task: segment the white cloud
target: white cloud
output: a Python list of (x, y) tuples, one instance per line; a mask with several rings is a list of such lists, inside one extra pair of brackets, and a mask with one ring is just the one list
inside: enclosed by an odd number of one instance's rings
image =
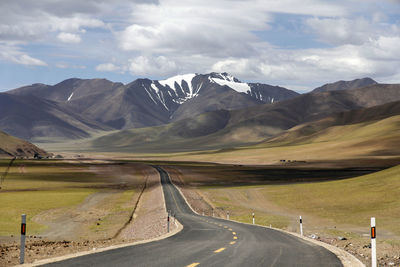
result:
[(119, 67), (112, 63), (104, 63), (96, 66), (96, 70), (98, 71), (107, 72), (119, 72), (123, 71), (123, 68)]
[(82, 65), (73, 65), (66, 63), (57, 63), (56, 66), (57, 68), (66, 69), (70, 68), (71, 69), (86, 69), (86, 66)]
[(81, 37), (79, 35), (70, 33), (62, 32), (58, 34), (57, 37), (61, 42), (68, 43), (74, 43), (74, 44), (82, 42), (81, 41)]
[(306, 20), (306, 24), (317, 34), (319, 39), (325, 42), (338, 45), (343, 44), (354, 44), (358, 45), (362, 44), (375, 36), (375, 32), (371, 30), (374, 27), (372, 23), (363, 18), (352, 19), (342, 18), (320, 18), (314, 17)]
[[(135, 76), (167, 76), (189, 72), (228, 71), (242, 79), (279, 84), (289, 84), (301, 89), (316, 81), (356, 78), (362, 76), (383, 77), (391, 81), (400, 75), (400, 57), (397, 46), (400, 36), (400, 27), (393, 22), (394, 7), (396, 2), (365, 0), (361, 7), (357, 1), (299, 0), (223, 0), (219, 1), (203, 0), (162, 0), (149, 2), (145, 0), (134, 1), (122, 0), (111, 1), (99, 0), (49, 0), (39, 1), (22, 0), (18, 1), (0, 1), (0, 10), (7, 10), (0, 18), (0, 39), (10, 52), (0, 52), (1, 59), (19, 64), (46, 65), (44, 61), (31, 56), (41, 44), (52, 46), (44, 60), (51, 62), (63, 62), (67, 56), (69, 64), (56, 64), (60, 67), (80, 66), (72, 60), (79, 58), (94, 62), (106, 62), (95, 67), (97, 71), (129, 73)], [(294, 44), (292, 49), (284, 49), (276, 45), (287, 39)], [(310, 40), (309, 44), (297, 37), (303, 33), (320, 41)], [(290, 36), (289, 23), (295, 23), (297, 31)], [(303, 49), (312, 46), (324, 48)], [(77, 44), (72, 46), (60, 42)], [(328, 43), (327, 47), (319, 42)], [(85, 42), (81, 40), (84, 34)]]
[(178, 70), (177, 64), (174, 61), (170, 60), (163, 56), (152, 57), (144, 56), (140, 56), (130, 60), (129, 71), (134, 75), (143, 75), (147, 77), (151, 74), (152, 75), (156, 75), (167, 76), (175, 74)]
[(47, 66), (47, 64), (43, 61), (39, 59), (32, 57), (25, 53), (19, 50), (18, 48), (0, 43), (0, 59), (18, 64), (30, 66)]

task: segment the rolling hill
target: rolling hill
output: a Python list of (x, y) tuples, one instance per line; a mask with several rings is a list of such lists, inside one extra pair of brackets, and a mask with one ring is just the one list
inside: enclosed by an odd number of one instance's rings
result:
[(49, 140), (78, 139), (88, 137), (94, 132), (110, 130), (111, 128), (85, 118), (59, 103), (32, 96), (14, 95), (6, 93), (0, 93), (0, 129), (14, 136), (32, 141)]
[(0, 158), (9, 157), (27, 157), (32, 158), (36, 154), (37, 154), (43, 157), (49, 156), (50, 154), (34, 145), (28, 142), (23, 140), (9, 135), (4, 132), (0, 131)]
[(350, 81), (338, 81), (333, 83), (329, 83), (322, 86), (314, 89), (312, 92), (323, 92), (332, 91), (343, 90), (356, 89), (364, 87), (371, 85), (377, 84), (377, 82), (372, 79), (367, 77), (368, 78), (357, 79)]
[[(94, 140), (92, 144), (95, 150), (135, 152), (175, 152), (195, 150), (220, 149), (254, 144), (277, 135), (295, 126), (328, 117), (336, 113), (353, 111), (349, 114), (356, 114), (354, 110), (364, 109), (396, 100), (400, 100), (400, 85), (373, 85), (368, 87), (351, 90), (326, 92), (305, 94), (289, 100), (267, 105), (259, 105), (244, 109), (230, 111), (222, 110), (205, 113), (194, 118), (181, 120), (162, 126), (128, 130), (107, 135)], [(379, 120), (378, 115), (382, 117), (394, 114), (392, 109), (383, 109), (380, 113), (375, 111), (369, 115)], [(348, 121), (346, 124), (356, 123)]]

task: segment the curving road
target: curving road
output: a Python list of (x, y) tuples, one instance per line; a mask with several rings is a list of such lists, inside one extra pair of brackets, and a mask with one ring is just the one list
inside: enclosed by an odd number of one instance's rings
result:
[(221, 219), (196, 215), (188, 206), (178, 190), (171, 182), (167, 172), (157, 166), (153, 166), (159, 171), (163, 188), (167, 209), (176, 214), (176, 217), (184, 227), (181, 232), (164, 240), (92, 254), (50, 264), (47, 266), (188, 266), (192, 267), (197, 266), (343, 266), (335, 255), (322, 247), (311, 244), (293, 236), (267, 228), (237, 223)]

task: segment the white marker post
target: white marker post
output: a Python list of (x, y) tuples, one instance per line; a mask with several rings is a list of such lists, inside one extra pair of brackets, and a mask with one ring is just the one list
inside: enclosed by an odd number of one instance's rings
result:
[(302, 222), (302, 218), (303, 217), (299, 216), (300, 228), (300, 235), (303, 236), (303, 229)]
[(202, 216), (206, 215), (204, 213), (204, 209), (202, 212)]
[(26, 230), (26, 215), (24, 214), (22, 214), (21, 231), (21, 239), (20, 256), (20, 264), (23, 264), (24, 262), (24, 258), (25, 254), (24, 252), (25, 248)]
[(255, 215), (253, 211), (252, 216), (252, 222), (254, 226), (255, 223)]
[(376, 267), (377, 265), (376, 245), (376, 228), (375, 217), (371, 217), (371, 265), (372, 267)]
[(229, 211), (227, 211), (227, 220), (229, 220)]

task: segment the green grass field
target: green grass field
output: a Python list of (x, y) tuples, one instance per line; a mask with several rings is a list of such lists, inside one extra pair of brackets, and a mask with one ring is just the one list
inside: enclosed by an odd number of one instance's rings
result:
[[(297, 227), (297, 217), (302, 214), (309, 227), (332, 234), (346, 232), (349, 237), (354, 230), (359, 237), (361, 233), (368, 233), (370, 218), (375, 216), (382, 236), (392, 241), (400, 238), (400, 165), (377, 172), (352, 178), (337, 180), (309, 182), (289, 182), (296, 180), (292, 177), (287, 183), (278, 182), (274, 184), (269, 180), (265, 180), (265, 184), (260, 183), (260, 179), (253, 175), (253, 181), (247, 173), (242, 174), (237, 171), (218, 171), (214, 166), (214, 173), (211, 167), (204, 170), (197, 169), (186, 172), (181, 168), (184, 180), (194, 189), (198, 190), (210, 204), (220, 210), (225, 218), (227, 211), (230, 211), (231, 218), (247, 223), (251, 222), (251, 213), (256, 212), (256, 223), (281, 228), (287, 228), (291, 225)], [(225, 183), (229, 176), (232, 181), (230, 185)], [(234, 181), (240, 182), (248, 180), (241, 185)]]
[(337, 181), (287, 185), (265, 186), (262, 191), (265, 196), (277, 205), (297, 211), (331, 220), (338, 224), (348, 224), (368, 228), (370, 217), (376, 217), (380, 228), (391, 232), (400, 237), (400, 165), (392, 168), (375, 173), (355, 178)]
[(17, 235), (20, 230), (21, 214), (27, 214), (27, 233), (30, 235), (35, 235), (46, 229), (46, 226), (37, 223), (31, 220), (34, 216), (44, 211), (57, 208), (65, 208), (80, 204), (87, 196), (97, 191), (92, 189), (66, 189), (62, 190), (58, 189), (43, 191), (4, 192), (0, 193), (0, 203), (2, 203), (0, 210), (0, 236), (3, 236), (12, 234)]
[[(86, 211), (75, 211), (75, 208), (82, 204), (90, 196), (96, 193), (104, 193), (103, 197), (91, 202), (87, 216), (88, 224), (92, 220), (94, 225), (97, 219), (113, 218), (115, 225), (122, 225), (129, 217), (132, 207), (132, 202), (136, 194), (136, 189), (142, 185), (144, 181), (141, 171), (134, 168), (112, 164), (105, 164), (75, 163), (53, 160), (32, 161), (16, 160), (2, 184), (0, 192), (0, 236), (17, 235), (20, 230), (21, 214), (27, 214), (27, 233), (33, 236), (44, 232), (48, 227), (44, 224), (36, 223), (33, 218), (43, 213), (47, 215), (49, 220), (55, 219), (64, 213), (81, 214)], [(9, 161), (0, 159), (0, 174), (4, 171)], [(114, 230), (114, 226), (103, 223), (100, 228), (104, 230), (110, 229)], [(126, 178), (119, 178), (122, 174)], [(57, 216), (52, 219), (52, 215)]]

